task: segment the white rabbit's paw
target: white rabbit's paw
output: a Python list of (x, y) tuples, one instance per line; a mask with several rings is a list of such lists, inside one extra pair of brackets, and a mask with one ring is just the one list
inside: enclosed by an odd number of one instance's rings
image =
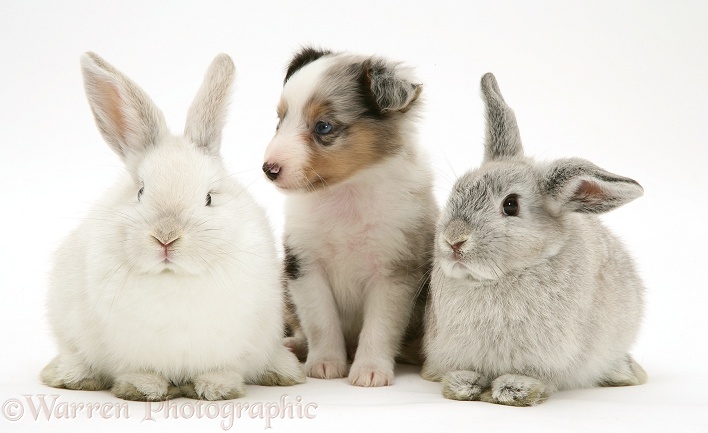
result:
[(256, 381), (257, 384), (267, 386), (290, 386), (303, 383), (307, 380), (301, 364), (293, 353), (283, 348), (279, 348), (279, 350), (274, 356), (268, 371)]
[(195, 378), (193, 383), (195, 392), (198, 398), (211, 401), (222, 400), (229, 400), (244, 397), (246, 394), (243, 377), (237, 372), (233, 371), (216, 371), (205, 373)]
[(392, 384), (394, 379), (394, 372), (392, 368), (385, 366), (378, 366), (373, 364), (359, 363), (355, 361), (349, 374), (349, 380), (352, 385), (364, 387), (374, 387), (387, 386)]
[(444, 397), (453, 400), (470, 401), (479, 400), (482, 393), (489, 385), (489, 380), (478, 373), (473, 371), (456, 371), (447, 373), (442, 376), (442, 393)]
[(178, 387), (172, 386), (166, 378), (160, 375), (153, 373), (132, 373), (122, 375), (117, 378), (111, 390), (116, 397), (127, 400), (138, 401), (161, 401), (179, 397), (181, 393)]
[(77, 382), (64, 383), (64, 387), (68, 389), (77, 390), (93, 391), (106, 390), (111, 388), (111, 384), (110, 381), (103, 378), (96, 377), (94, 378), (89, 378), (83, 379)]
[(543, 402), (548, 398), (550, 394), (547, 390), (545, 384), (538, 380), (527, 376), (512, 374), (507, 374), (499, 377), (492, 382), (491, 389), (484, 392), (480, 397), (481, 400), (493, 403), (514, 406), (532, 406), (537, 405)]
[(111, 388), (111, 381), (107, 378), (92, 373), (76, 362), (66, 362), (71, 360), (64, 358), (56, 357), (40, 372), (40, 379), (45, 385), (57, 388), (62, 388), (76, 390), (97, 391)]
[(306, 373), (308, 377), (327, 379), (341, 378), (346, 376), (348, 368), (346, 362), (326, 359), (310, 362), (309, 358), (305, 365)]
[(290, 386), (303, 383), (307, 380), (303, 370), (300, 368), (299, 370), (289, 371), (279, 371), (281, 372), (270, 371), (266, 372), (257, 382), (257, 384), (265, 386)]
[(180, 394), (181, 397), (189, 398), (194, 399), (200, 399), (200, 397), (197, 393), (195, 389), (194, 383), (190, 382), (188, 382), (179, 386)]

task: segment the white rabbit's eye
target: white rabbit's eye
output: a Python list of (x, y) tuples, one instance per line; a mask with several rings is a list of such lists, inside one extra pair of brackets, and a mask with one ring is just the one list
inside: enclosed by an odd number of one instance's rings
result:
[(504, 199), (502, 206), (503, 211), (504, 215), (509, 216), (518, 216), (519, 212), (518, 196), (514, 194), (511, 194)]
[(138, 192), (137, 197), (138, 201), (140, 201), (142, 194), (143, 196), (144, 190), (144, 186), (142, 186)]
[(211, 206), (212, 198), (210, 193), (208, 193), (206, 197), (206, 206)]

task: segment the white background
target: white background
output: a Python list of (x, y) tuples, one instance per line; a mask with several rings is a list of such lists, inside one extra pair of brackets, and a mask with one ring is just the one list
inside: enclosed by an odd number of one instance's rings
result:
[[(78, 58), (87, 49), (99, 53), (142, 86), (163, 110), (171, 128), (179, 133), (188, 107), (212, 58), (221, 51), (232, 55), (239, 73), (223, 146), (225, 161), (268, 211), (276, 233), (281, 233), (283, 197), (260, 174), (263, 152), (274, 131), (276, 105), (286, 64), (295, 50), (308, 43), (332, 49), (384, 55), (416, 67), (424, 88), (427, 109), (420, 124), (420, 142), (430, 155), (437, 178), (436, 190), (442, 203), (455, 177), (481, 162), (483, 119), (478, 80), (487, 70), (495, 73), (507, 102), (515, 109), (527, 152), (543, 159), (580, 155), (609, 170), (638, 180), (645, 187), (645, 196), (603, 218), (633, 252), (648, 289), (644, 324), (633, 353), (651, 377), (645, 386), (619, 389), (592, 389), (561, 392), (537, 408), (509, 408), (487, 404), (445, 401), (436, 385), (419, 379), (416, 368), (400, 368), (394, 387), (358, 390), (342, 380), (310, 382), (293, 388), (248, 387), (247, 403), (277, 401), (284, 393), (317, 404), (316, 419), (274, 421), (275, 431), (658, 431), (708, 431), (706, 321), (706, 207), (708, 124), (708, 3), (701, 1), (362, 1), (211, 1), (187, 2), (105, 1), (0, 1), (0, 294), (0, 405), (19, 397), (27, 409), (23, 395), (59, 394), (59, 401), (76, 403), (117, 402), (108, 392), (91, 393), (49, 389), (39, 384), (38, 372), (56, 353), (43, 312), (51, 253), (124, 168), (98, 134), (84, 96)], [(133, 402), (129, 419), (102, 419), (79, 413), (75, 419), (33, 420), (28, 408), (22, 420), (12, 423), (0, 412), (1, 431), (95, 431), (120, 430), (221, 431), (218, 419), (163, 419), (142, 422), (145, 406)], [(238, 420), (231, 431), (263, 430), (263, 420)], [(194, 401), (178, 400), (183, 408)]]

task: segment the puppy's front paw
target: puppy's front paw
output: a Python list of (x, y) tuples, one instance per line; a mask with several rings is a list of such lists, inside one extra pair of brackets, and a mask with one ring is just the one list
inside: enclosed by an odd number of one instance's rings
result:
[(285, 337), (282, 342), (284, 346), (296, 356), (300, 362), (304, 362), (307, 358), (308, 352), (308, 347), (307, 340), (303, 337)]
[(153, 373), (130, 373), (119, 376), (115, 381), (111, 390), (116, 397), (127, 400), (136, 401), (161, 401), (179, 397), (181, 394), (178, 387), (172, 386), (166, 378), (160, 375)]
[(305, 365), (305, 369), (308, 377), (326, 379), (341, 378), (346, 376), (347, 372), (347, 362), (330, 360), (320, 360), (311, 362), (308, 360)]
[(219, 400), (229, 400), (239, 398), (246, 395), (243, 377), (238, 372), (232, 371), (216, 371), (203, 374), (194, 379), (193, 383), (195, 392), (198, 398), (212, 401)]
[(455, 400), (470, 401), (479, 400), (483, 390), (489, 386), (489, 380), (478, 373), (473, 371), (456, 371), (447, 373), (442, 376), (442, 393), (445, 398)]
[(550, 394), (547, 390), (545, 384), (537, 379), (521, 375), (507, 374), (499, 377), (492, 382), (491, 389), (482, 394), (481, 399), (487, 402), (512, 406), (532, 406), (537, 405), (543, 402), (548, 398)]
[(352, 366), (349, 376), (350, 383), (355, 386), (370, 387), (374, 387), (387, 386), (392, 384), (394, 379), (394, 372), (392, 368), (370, 364), (363, 364), (355, 362)]

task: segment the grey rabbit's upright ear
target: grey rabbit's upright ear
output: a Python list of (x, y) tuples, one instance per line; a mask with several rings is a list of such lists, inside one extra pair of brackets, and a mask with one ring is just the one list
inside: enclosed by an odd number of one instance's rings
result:
[(194, 143), (199, 148), (210, 154), (219, 155), (222, 133), (226, 120), (228, 106), (235, 75), (235, 67), (230, 57), (225, 54), (220, 54), (212, 62), (206, 73), (202, 84), (189, 109), (185, 126), (184, 135)]
[(486, 107), (486, 129), (484, 162), (500, 159), (506, 159), (524, 155), (519, 130), (513, 110), (506, 103), (500, 92), (496, 79), (492, 73), (486, 73), (481, 80), (481, 86), (482, 94)]
[(546, 172), (544, 189), (550, 199), (550, 204), (555, 207), (556, 212), (567, 211), (598, 214), (607, 212), (623, 205), (643, 195), (643, 189), (640, 184), (631, 179), (608, 172), (585, 160), (574, 158), (554, 161)]
[(87, 52), (81, 58), (81, 62), (85, 91), (98, 128), (106, 141), (129, 167), (143, 154), (146, 149), (160, 141), (161, 137), (168, 133), (165, 121), (162, 113), (142, 89), (95, 53)]
[(380, 113), (392, 112), (399, 111), (404, 112), (408, 110), (413, 102), (417, 100), (422, 90), (422, 84), (416, 81), (412, 76), (412, 69), (378, 58), (372, 58), (365, 61), (363, 65), (364, 80), (367, 84), (373, 100), (377, 106)]

